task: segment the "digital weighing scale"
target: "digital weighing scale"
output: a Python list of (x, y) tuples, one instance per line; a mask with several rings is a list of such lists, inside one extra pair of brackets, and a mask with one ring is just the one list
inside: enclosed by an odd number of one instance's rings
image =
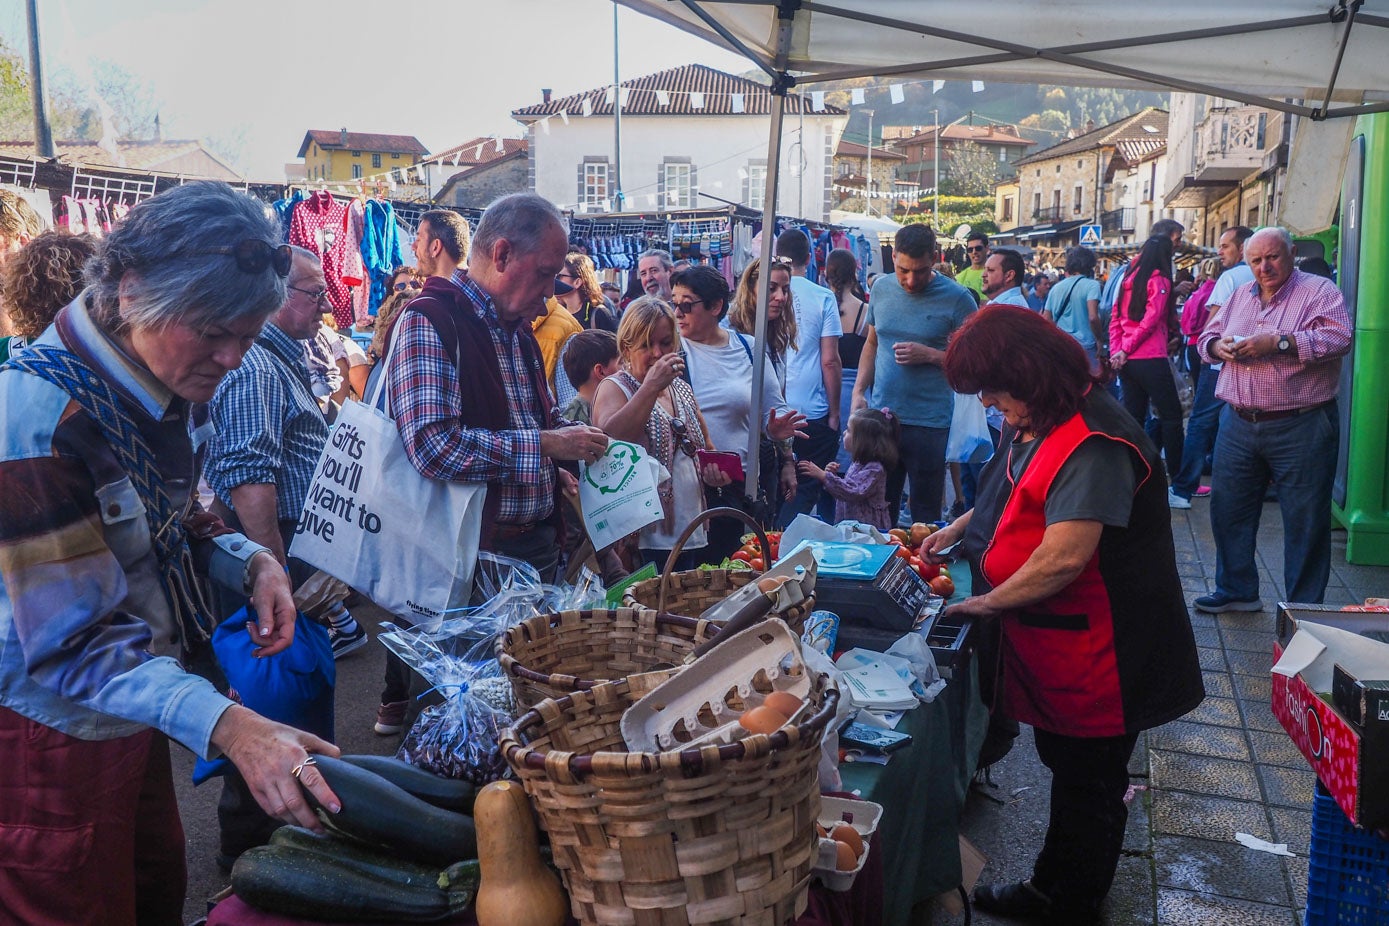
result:
[(841, 618), (835, 650), (840, 651), (858, 647), (883, 652), (909, 631), (922, 634), (937, 657), (938, 667), (944, 670), (953, 664), (963, 650), (971, 625), (970, 621), (941, 622), (942, 599), (932, 598), (928, 584), (904, 558), (896, 556), (896, 544), (872, 545), (807, 540), (796, 548), (809, 547), (819, 565), (815, 588), (816, 608), (833, 612)]

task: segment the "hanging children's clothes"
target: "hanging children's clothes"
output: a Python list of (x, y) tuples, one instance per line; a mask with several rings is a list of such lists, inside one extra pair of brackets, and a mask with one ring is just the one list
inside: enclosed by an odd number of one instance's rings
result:
[(338, 329), (344, 329), (352, 325), (352, 312), (348, 288), (341, 276), (348, 246), (347, 236), (344, 232), (347, 205), (336, 200), (327, 191), (316, 191), (294, 208), (289, 243), (305, 248), (319, 255), (322, 261), (328, 298)]
[(373, 199), (365, 204), (363, 235), (361, 241), (360, 253), (370, 285), (367, 304), (367, 312), (374, 316), (380, 305), (389, 294), (388, 290), (391, 274), (395, 267), (403, 265), (404, 261), (394, 210), (390, 202)]
[(368, 296), (367, 275), (362, 255), (365, 221), (363, 203), (359, 198), (348, 204), (344, 219), (343, 233), (347, 243), (342, 271), (342, 281), (348, 286), (351, 297), (351, 314), (354, 321), (361, 321), (368, 317)]
[(276, 201), (271, 205), (281, 226), (281, 241), (287, 243), (289, 240), (294, 210), (298, 203), (307, 198), (307, 194), (301, 189), (292, 189), (285, 198)]

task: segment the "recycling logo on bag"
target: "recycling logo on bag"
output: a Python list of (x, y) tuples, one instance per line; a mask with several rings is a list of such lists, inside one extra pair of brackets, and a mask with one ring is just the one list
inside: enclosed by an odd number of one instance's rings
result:
[(604, 456), (591, 465), (584, 468), (583, 479), (602, 494), (614, 494), (622, 491), (637, 473), (637, 464), (643, 459), (639, 445), (617, 441), (610, 441), (608, 449)]

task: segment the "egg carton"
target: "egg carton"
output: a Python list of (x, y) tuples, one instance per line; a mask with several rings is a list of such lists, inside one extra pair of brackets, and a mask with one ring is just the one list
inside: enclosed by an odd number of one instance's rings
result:
[(871, 849), (871, 842), (883, 813), (883, 806), (874, 802), (826, 796), (822, 796), (820, 811), (816, 821), (828, 832), (840, 824), (849, 824), (864, 839), (864, 850), (853, 869), (840, 871), (837, 867), (837, 842), (829, 837), (818, 840), (816, 859), (811, 871), (828, 889), (838, 892), (849, 890), (860, 871), (864, 868)]
[[(748, 733), (737, 721), (744, 711), (762, 704), (772, 691), (785, 691), (805, 701), (812, 690), (811, 676), (801, 656), (799, 639), (781, 619), (770, 618), (721, 642), (711, 651), (653, 689), (624, 712), (619, 727), (629, 751), (655, 752), (734, 742)], [(792, 720), (804, 716), (809, 706), (805, 704)]]
[(801, 604), (813, 593), (817, 578), (818, 564), (812, 552), (809, 548), (786, 554), (756, 580), (731, 593), (700, 616), (704, 619), (719, 622), (728, 620), (768, 587), (768, 580), (790, 579), (779, 583), (771, 609), (771, 613), (784, 613)]

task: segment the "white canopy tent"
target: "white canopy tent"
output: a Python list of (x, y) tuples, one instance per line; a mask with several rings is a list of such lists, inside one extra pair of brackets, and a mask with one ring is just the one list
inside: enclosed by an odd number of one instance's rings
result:
[[(614, 0), (744, 56), (770, 76), (773, 91), (761, 266), (771, 258), (784, 96), (794, 85), (872, 76), (1165, 89), (1216, 96), (1299, 115), (1317, 123), (1341, 117), (1334, 131), (1321, 131), (1322, 151), (1347, 150), (1354, 115), (1389, 111), (1389, 0), (1267, 0), (1213, 4), (1206, 0), (1173, 0), (1160, 4), (1118, 0), (1075, 0), (1042, 5), (1030, 0), (992, 0), (984, 16), (976, 5), (922, 0)], [(760, 278), (752, 407), (759, 408), (766, 333), (767, 277)], [(753, 427), (748, 470), (748, 494), (756, 490), (758, 429)], [(1328, 159), (1306, 158), (1319, 173), (1328, 173)]]

